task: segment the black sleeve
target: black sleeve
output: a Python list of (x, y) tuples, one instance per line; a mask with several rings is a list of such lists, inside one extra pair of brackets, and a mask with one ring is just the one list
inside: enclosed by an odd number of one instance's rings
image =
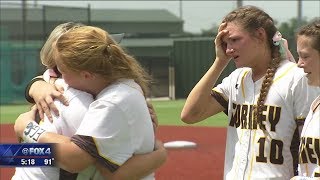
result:
[(33, 83), (37, 81), (43, 81), (45, 80), (41, 77), (35, 77), (37, 78), (33, 78), (27, 85), (25, 89), (25, 98), (27, 101), (31, 103), (35, 103), (35, 102), (31, 96), (30, 98), (29, 91)]
[(211, 96), (217, 100), (225, 109), (223, 112), (227, 115), (228, 115), (228, 101), (224, 99), (222, 95), (217, 92), (213, 90), (211, 92)]
[(89, 136), (79, 135), (73, 135), (70, 140), (83, 150), (90, 154), (93, 157), (102, 165), (108, 169), (112, 172), (114, 172), (121, 166), (104, 157), (100, 155), (93, 138)]

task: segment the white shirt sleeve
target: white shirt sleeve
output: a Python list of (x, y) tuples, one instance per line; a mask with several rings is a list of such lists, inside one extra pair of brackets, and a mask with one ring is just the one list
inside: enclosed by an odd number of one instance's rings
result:
[(311, 104), (315, 98), (319, 95), (320, 92), (319, 91), (316, 87), (309, 86), (307, 82), (307, 78), (304, 76), (303, 75), (300, 79), (296, 79), (295, 83), (292, 87), (293, 98), (294, 116), (297, 119), (305, 119), (308, 114)]
[[(86, 113), (85, 117), (76, 133), (76, 135), (90, 136), (94, 139), (96, 147), (100, 155), (101, 156), (112, 161), (116, 164), (121, 164), (126, 161), (131, 155), (134, 150), (132, 144), (131, 140), (130, 135), (131, 134), (128, 122), (128, 118), (125, 113), (115, 105), (105, 101), (95, 101), (90, 107), (88, 112)], [(119, 154), (126, 154), (130, 156), (126, 157), (120, 157)]]

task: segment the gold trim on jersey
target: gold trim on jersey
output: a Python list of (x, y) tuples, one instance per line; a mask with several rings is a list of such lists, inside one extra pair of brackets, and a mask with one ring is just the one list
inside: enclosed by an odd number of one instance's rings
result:
[(296, 123), (299, 128), (301, 125), (301, 128), (304, 124), (306, 118), (301, 116), (302, 117), (299, 117), (295, 118)]
[(224, 94), (220, 91), (221, 90), (216, 87), (212, 88), (212, 91), (214, 91), (221, 94)]
[(40, 126), (44, 124), (44, 120), (41, 119), (39, 122), (39, 124)]
[(101, 157), (102, 157), (106, 160), (112, 163), (113, 164), (118, 165), (116, 166), (121, 166), (121, 164), (120, 164), (116, 162), (115, 162), (101, 153), (98, 147), (99, 147), (97, 142), (96, 141), (96, 140), (93, 136), (92, 138), (95, 144), (97, 151), (100, 156)]
[(248, 69), (247, 71), (245, 71), (243, 75), (241, 80), (241, 84), (242, 94), (245, 100), (245, 96), (244, 83), (244, 79), (247, 74), (249, 71)]
[(315, 113), (315, 111), (316, 111), (319, 106), (320, 108), (319, 104), (320, 106), (320, 96), (318, 96), (315, 100), (313, 104), (312, 102), (311, 108), (313, 113)]
[(107, 158), (101, 154), (98, 148), (97, 143), (97, 142), (94, 137), (86, 135), (82, 135), (76, 134), (71, 137), (71, 141), (75, 144), (80, 148), (85, 151), (93, 157), (95, 158), (102, 163), (112, 172), (116, 171), (120, 166), (118, 163), (115, 163)]
[(272, 81), (275, 82), (282, 78), (283, 77), (293, 68), (297, 66), (298, 65), (294, 64), (292, 65), (286, 70), (281, 74)]

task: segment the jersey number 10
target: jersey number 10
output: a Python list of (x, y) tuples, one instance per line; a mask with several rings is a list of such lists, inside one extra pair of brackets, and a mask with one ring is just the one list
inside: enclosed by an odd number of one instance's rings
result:
[[(272, 139), (270, 145), (270, 162), (273, 164), (283, 164), (284, 159), (282, 154), (283, 148), (283, 142), (279, 140)], [(267, 161), (267, 157), (266, 157), (264, 152), (266, 144), (266, 138), (261, 138), (258, 140), (259, 146), (259, 154), (260, 155), (256, 156), (256, 161), (259, 162), (263, 162), (268, 163)]]

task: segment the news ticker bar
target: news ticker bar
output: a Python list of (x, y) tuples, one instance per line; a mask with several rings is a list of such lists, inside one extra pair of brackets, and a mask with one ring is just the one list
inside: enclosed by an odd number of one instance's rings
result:
[(32, 143), (23, 143), (19, 144), (0, 144), (0, 167), (10, 166), (13, 167), (31, 167), (50, 166), (54, 166), (54, 144)]

